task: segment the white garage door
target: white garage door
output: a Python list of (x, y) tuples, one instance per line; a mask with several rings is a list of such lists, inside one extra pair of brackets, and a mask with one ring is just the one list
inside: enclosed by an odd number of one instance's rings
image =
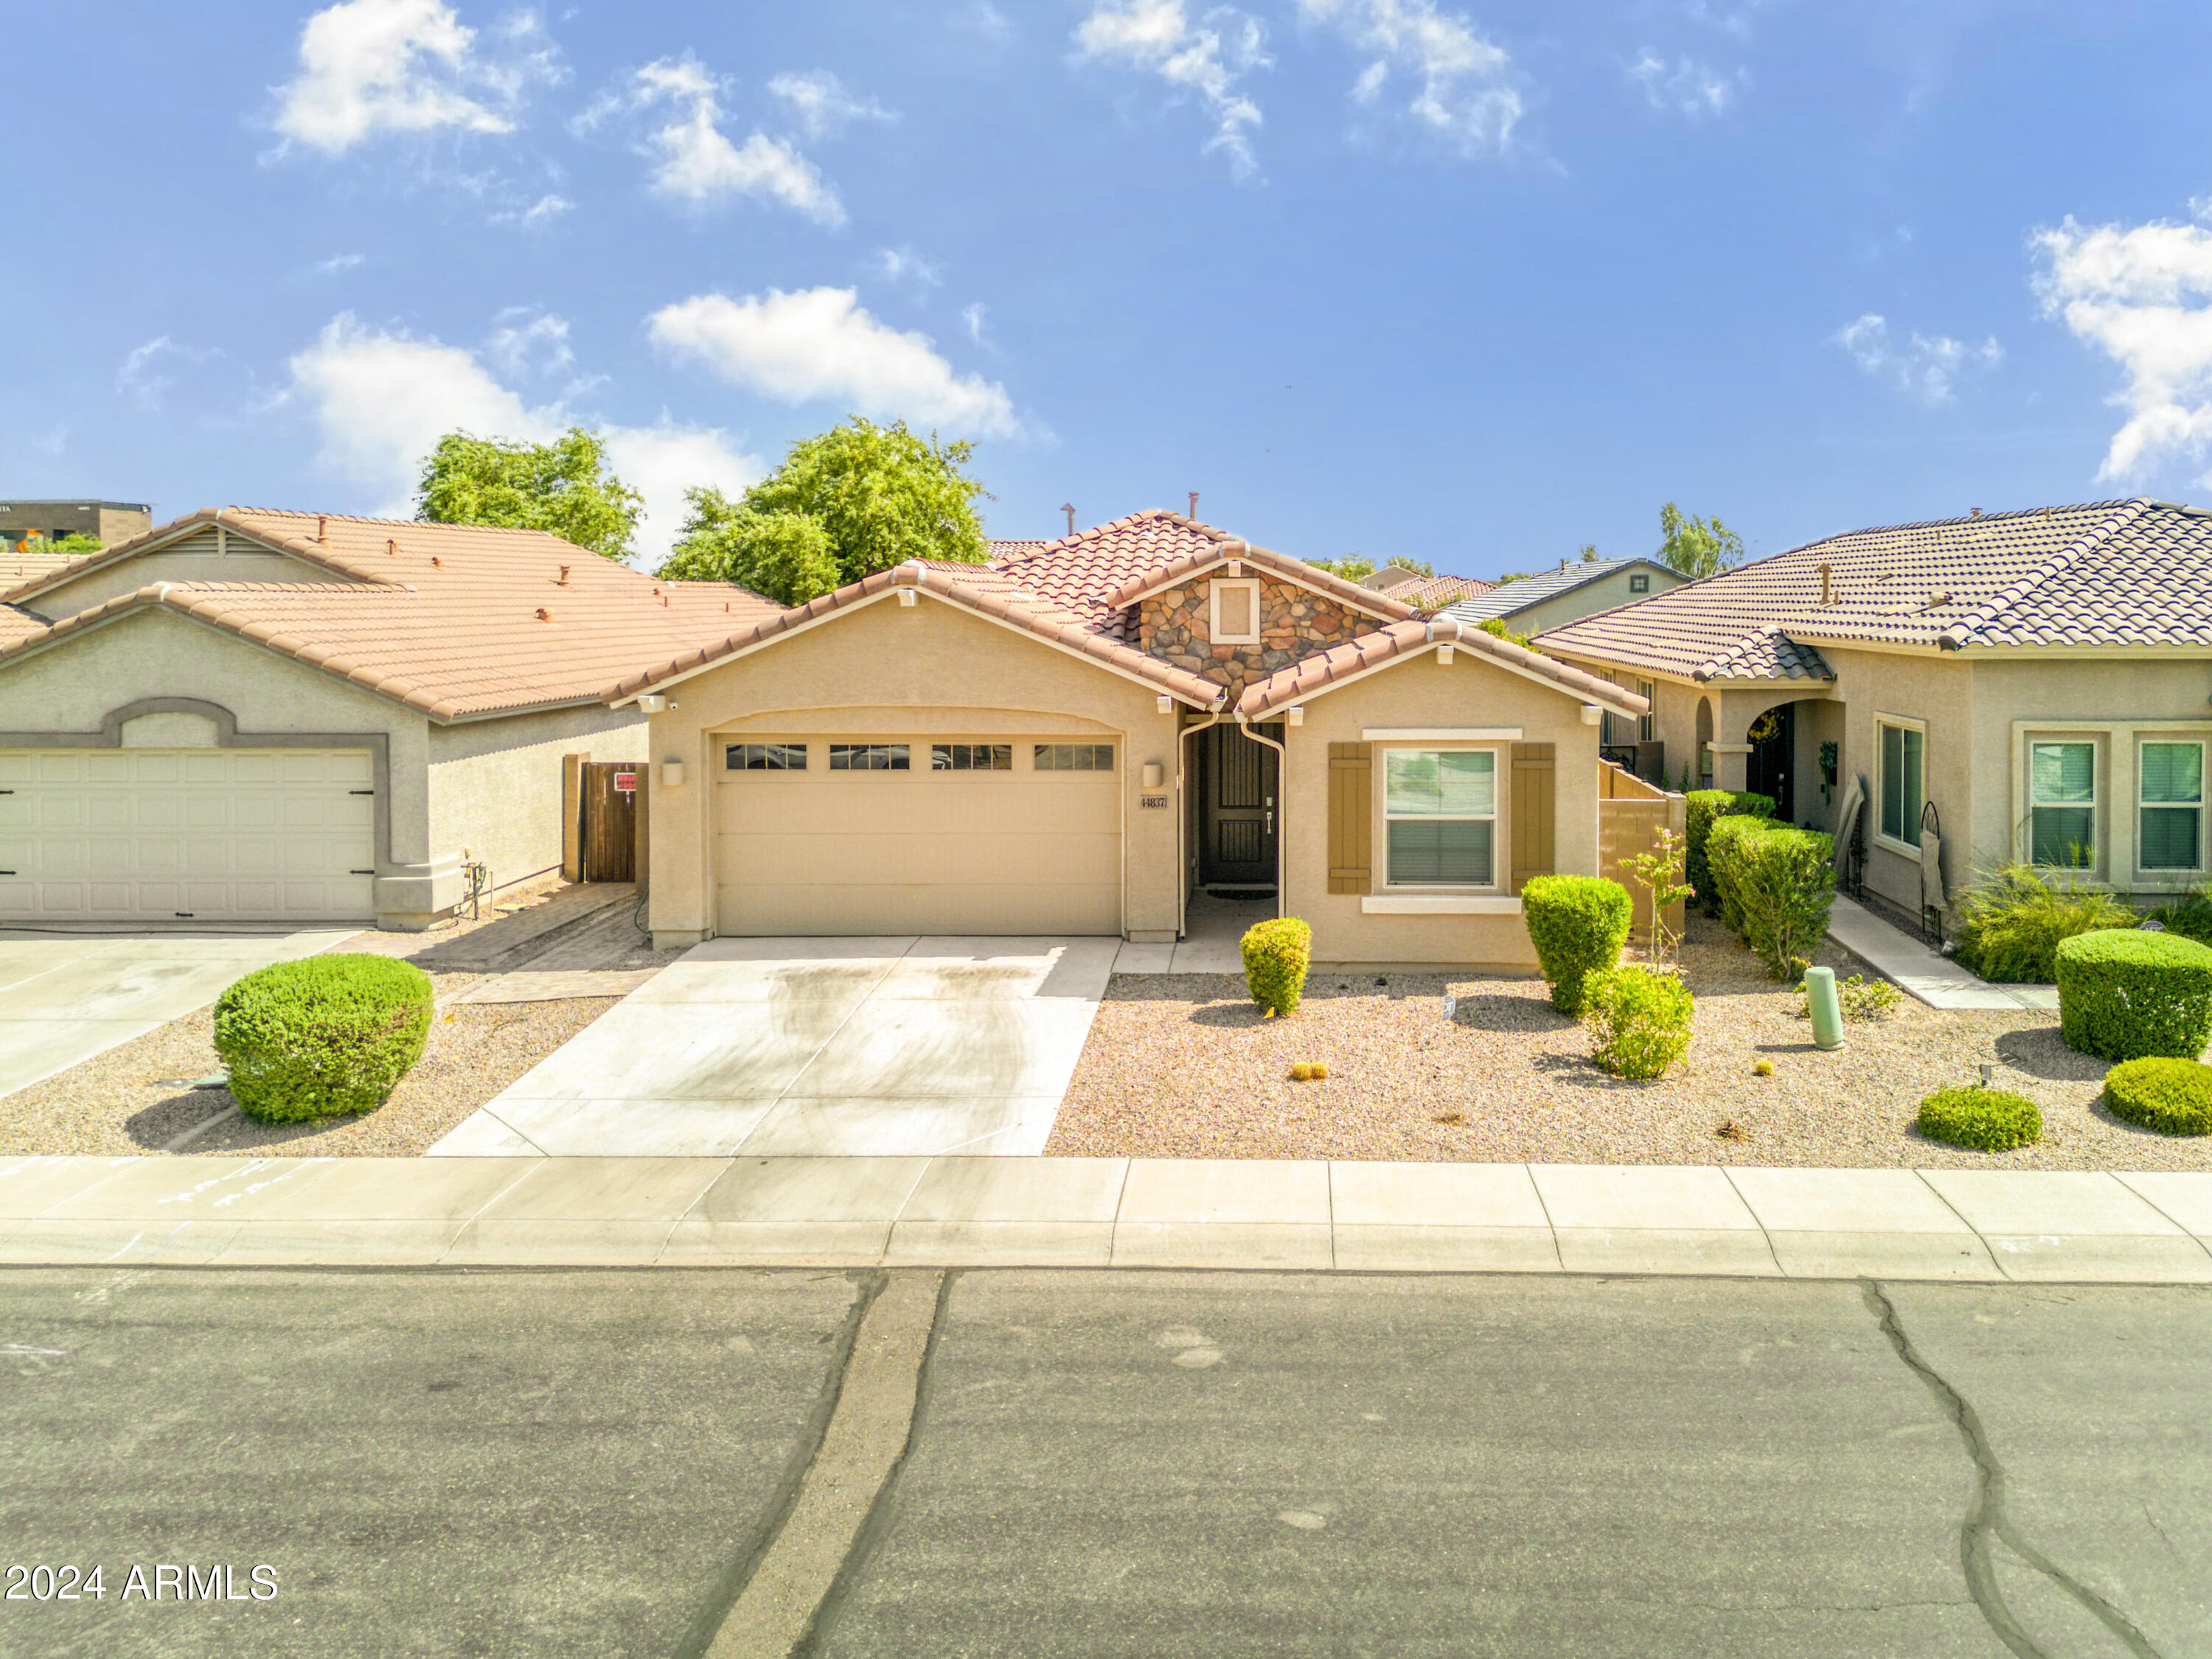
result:
[(818, 736), (720, 740), (716, 806), (719, 931), (726, 935), (787, 935), (1118, 933), (1121, 929), (1120, 744), (1106, 741), (1053, 742), (1034, 738), (935, 739), (925, 735), (823, 739)]
[(367, 750), (0, 750), (0, 926), (7, 921), (362, 921), (374, 915), (374, 763)]

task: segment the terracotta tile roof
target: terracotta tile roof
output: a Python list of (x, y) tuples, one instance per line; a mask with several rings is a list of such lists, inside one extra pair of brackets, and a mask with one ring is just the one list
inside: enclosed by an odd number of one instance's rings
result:
[(38, 618), (15, 607), (0, 605), (0, 651), (18, 641), (42, 631), (46, 625)]
[[(1996, 646), (2095, 645), (2212, 648), (2212, 514), (2170, 503), (2136, 498), (1883, 527), (1834, 536), (1615, 611), (1550, 629), (1541, 638), (1547, 648), (1697, 678), (1826, 676), (1818, 643), (1861, 641), (1956, 649)], [(1827, 568), (1828, 599), (1822, 603), (1822, 567)]]
[(40, 580), (58, 570), (89, 559), (93, 555), (86, 554), (33, 552), (18, 550), (0, 543), (0, 595), (28, 583)]
[[(641, 666), (747, 629), (780, 607), (733, 584), (660, 581), (543, 532), (240, 508), (203, 511), (153, 533), (216, 521), (356, 580), (339, 583), (155, 582), (10, 641), (0, 631), (0, 664), (134, 609), (157, 605), (283, 653), (444, 720), (595, 698)], [(119, 548), (83, 562), (106, 563)]]
[(1187, 552), (1161, 565), (1133, 576), (1109, 596), (1108, 602), (1116, 611), (1134, 605), (1145, 595), (1171, 586), (1221, 560), (1230, 558), (1244, 561), (1290, 577), (1367, 613), (1391, 622), (1412, 617), (1416, 607), (1291, 557), (1236, 538), (1224, 537), (1212, 546)]
[(1461, 599), (1474, 598), (1494, 590), (1496, 584), (1478, 579), (1454, 576), (1423, 577), (1391, 584), (1376, 591), (1420, 609), (1435, 610)]
[(1305, 658), (1245, 688), (1236, 711), (1246, 719), (1255, 719), (1320, 695), (1355, 677), (1398, 659), (1408, 659), (1432, 646), (1449, 642), (1549, 683), (1583, 700), (1597, 702), (1626, 714), (1640, 715), (1649, 710), (1647, 700), (1593, 674), (1445, 617), (1398, 622), (1339, 647)]
[(1642, 556), (1616, 559), (1573, 562), (1556, 568), (1490, 587), (1487, 592), (1449, 605), (1450, 614), (1473, 622), (1488, 617), (1510, 618), (1514, 612), (1556, 597), (1630, 567), (1644, 567), (1664, 573), (1666, 568)]
[(1052, 599), (1103, 626), (1114, 624), (1118, 631), (1116, 592), (1133, 580), (1182, 559), (1208, 556), (1231, 539), (1226, 533), (1178, 514), (1148, 509), (1007, 557), (993, 559), (994, 566), (1042, 598)]
[(1225, 698), (1225, 689), (1139, 650), (1099, 628), (1070, 605), (1037, 593), (1026, 580), (1036, 573), (1011, 574), (990, 568), (915, 561), (868, 576), (795, 608), (769, 617), (738, 636), (699, 646), (621, 681), (606, 696), (614, 703), (735, 654), (754, 648), (827, 615), (878, 599), (899, 586), (917, 587), (954, 605), (1036, 635), (1042, 640), (1140, 679), (1198, 708), (1214, 708)]

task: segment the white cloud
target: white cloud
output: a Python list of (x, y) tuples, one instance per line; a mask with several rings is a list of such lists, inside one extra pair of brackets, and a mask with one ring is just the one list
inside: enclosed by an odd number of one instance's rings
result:
[(1297, 0), (1302, 21), (1330, 26), (1370, 60), (1354, 82), (1354, 104), (1375, 107), (1399, 78), (1413, 84), (1404, 111), (1420, 129), (1466, 154), (1504, 149), (1522, 112), (1522, 99), (1512, 82), (1510, 55), (1483, 36), (1464, 15), (1440, 12), (1432, 0)]
[[(291, 381), (282, 400), (307, 412), (320, 437), (319, 461), (331, 473), (377, 492), (384, 516), (410, 517), (422, 463), (439, 438), (453, 430), (538, 442), (547, 441), (572, 424), (595, 424), (558, 398), (535, 405), (501, 380), (476, 351), (398, 331), (371, 328), (348, 312), (335, 318), (289, 364)], [(646, 507), (635, 543), (647, 564), (667, 553), (684, 517), (684, 489), (700, 483), (740, 489), (765, 473), (763, 463), (740, 450), (724, 430), (675, 422), (665, 416), (652, 426), (631, 427), (599, 423), (614, 471), (644, 495)]]
[(1263, 122), (1259, 106), (1237, 88), (1243, 76), (1273, 65), (1264, 49), (1264, 33), (1257, 19), (1226, 7), (1208, 12), (1199, 24), (1190, 22), (1182, 0), (1101, 0), (1074, 32), (1080, 59), (1115, 64), (1156, 75), (1182, 94), (1194, 95), (1203, 103), (1216, 129), (1203, 150), (1227, 155), (1234, 177), (1249, 178), (1257, 170), (1249, 134)]
[(1843, 328), (1832, 337), (1866, 373), (1889, 384), (1918, 401), (1931, 406), (1953, 401), (1958, 383), (1970, 375), (1993, 369), (2002, 359), (2002, 349), (1993, 337), (1978, 345), (1948, 336), (1924, 336), (1915, 331), (1902, 346), (1893, 339), (1885, 318), (1869, 312)]
[(357, 252), (332, 256), (317, 262), (313, 268), (319, 275), (331, 275), (361, 267), (366, 261), (366, 255)]
[(1686, 57), (1679, 57), (1671, 64), (1647, 48), (1627, 73), (1641, 85), (1652, 108), (1675, 111), (1692, 118), (1724, 113), (1748, 77), (1741, 70), (1730, 76)]
[(222, 355), (217, 348), (198, 349), (179, 345), (165, 334), (148, 341), (130, 351), (117, 373), (117, 388), (136, 409), (149, 412), (161, 410), (167, 393), (174, 386), (176, 378), (161, 368), (165, 360), (179, 360), (186, 363), (203, 363)]
[(878, 273), (886, 281), (893, 283), (910, 283), (917, 289), (934, 288), (941, 283), (943, 267), (938, 263), (928, 259), (907, 245), (896, 248), (886, 247), (878, 251), (874, 261)]
[(332, 155), (383, 135), (425, 135), (444, 130), (501, 135), (515, 130), (519, 106), (530, 85), (563, 78), (556, 54), (532, 12), (516, 13), (494, 30), (489, 50), (479, 50), (478, 31), (464, 25), (445, 0), (343, 0), (310, 16), (301, 34), (296, 76), (277, 91), (276, 129), (287, 147), (295, 143)]
[(956, 32), (969, 33), (988, 44), (996, 45), (1011, 39), (1014, 30), (1012, 22), (991, 0), (962, 0), (947, 16), (946, 26)]
[(814, 166), (790, 143), (757, 130), (739, 146), (720, 131), (722, 82), (694, 58), (663, 58), (630, 73), (623, 88), (597, 99), (572, 125), (585, 132), (621, 115), (665, 110), (672, 117), (646, 134), (641, 152), (657, 159), (651, 184), (656, 194), (703, 207), (737, 194), (777, 200), (828, 228), (842, 225), (847, 216), (837, 194)]
[(981, 346), (986, 344), (986, 305), (981, 301), (975, 301), (963, 307), (960, 315), (972, 343)]
[(492, 224), (532, 231), (541, 228), (574, 209), (574, 204), (557, 193), (548, 191), (528, 207), (500, 211), (489, 216)]
[(901, 418), (951, 428), (957, 436), (1015, 436), (1024, 430), (1003, 386), (973, 374), (957, 375), (926, 335), (894, 330), (857, 305), (854, 289), (823, 287), (789, 293), (778, 290), (735, 300), (720, 294), (699, 295), (653, 313), (647, 327), (654, 342), (674, 358), (700, 364), (732, 383), (789, 404), (827, 401), (872, 417)]
[(517, 307), (503, 309), (495, 319), (494, 329), (486, 343), (483, 354), (510, 379), (573, 369), (575, 360), (569, 341), (570, 325), (565, 318), (534, 307)]
[[(2168, 459), (2198, 459), (2212, 444), (2212, 228), (2170, 222), (2084, 228), (2069, 216), (2059, 228), (2039, 232), (2032, 242), (2045, 264), (2035, 283), (2046, 315), (2062, 319), (2076, 337), (2106, 353), (2122, 370), (2125, 382), (2110, 401), (2128, 416), (2111, 441), (2099, 477), (2121, 479), (2142, 477)], [(2212, 483), (2210, 472), (2196, 482)]]
[(817, 139), (836, 133), (853, 122), (864, 119), (887, 123), (897, 120), (899, 115), (873, 100), (850, 92), (835, 74), (827, 70), (779, 74), (769, 82), (769, 94), (788, 105), (805, 137)]

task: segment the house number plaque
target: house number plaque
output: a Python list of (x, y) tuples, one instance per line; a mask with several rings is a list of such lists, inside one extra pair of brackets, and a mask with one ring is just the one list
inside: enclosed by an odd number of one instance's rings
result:
[(1155, 809), (1166, 809), (1170, 799), (1164, 795), (1144, 795), (1139, 798), (1140, 809), (1151, 810)]

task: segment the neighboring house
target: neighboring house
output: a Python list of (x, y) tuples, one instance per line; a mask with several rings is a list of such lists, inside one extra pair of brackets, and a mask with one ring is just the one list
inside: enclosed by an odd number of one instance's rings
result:
[(1457, 601), (1492, 592), (1496, 585), (1479, 579), (1454, 576), (1426, 576), (1393, 567), (1363, 580), (1363, 585), (1421, 610), (1438, 610)]
[(456, 906), (471, 863), (499, 887), (559, 866), (563, 848), (562, 756), (642, 759), (646, 725), (634, 709), (607, 707), (607, 690), (646, 666), (749, 628), (779, 607), (743, 589), (716, 583), (663, 583), (542, 532), (234, 508), (203, 511), (0, 592), (0, 925), (100, 921), (345, 921), (418, 929)]
[(28, 500), (12, 498), (0, 503), (0, 544), (11, 552), (29, 540), (58, 541), (72, 535), (84, 535), (110, 545), (145, 533), (152, 527), (150, 508), (147, 504), (76, 500)]
[(1163, 942), (1179, 937), (1193, 888), (1262, 897), (1312, 923), (1318, 960), (1533, 963), (1517, 894), (1533, 873), (1600, 868), (1599, 716), (1643, 713), (1640, 700), (1598, 678), (1168, 512), (1148, 512), (977, 566), (915, 562), (878, 574), (624, 682), (610, 701), (652, 713), (652, 931), (664, 946), (721, 934), (1095, 933)]
[(1589, 615), (1636, 603), (1681, 585), (1687, 579), (1652, 559), (1640, 558), (1562, 562), (1559, 568), (1498, 585), (1489, 591), (1447, 605), (1447, 613), (1474, 624), (1495, 618), (1515, 634), (1528, 637)]
[[(2083, 880), (2140, 894), (2171, 894), (2207, 878), (2204, 768), (2212, 713), (2212, 514), (2139, 498), (1859, 531), (1820, 541), (1541, 635), (1542, 649), (1629, 684), (1656, 684), (1655, 727), (1668, 773), (1773, 794), (1790, 819), (1832, 830), (1854, 783), (1868, 802), (1852, 839), (1863, 838), (1866, 885), (1915, 912), (1935, 875), (1953, 892), (1980, 866), (2013, 858), (2080, 868)], [(1923, 857), (1930, 835), (1938, 840), (1940, 872)]]

